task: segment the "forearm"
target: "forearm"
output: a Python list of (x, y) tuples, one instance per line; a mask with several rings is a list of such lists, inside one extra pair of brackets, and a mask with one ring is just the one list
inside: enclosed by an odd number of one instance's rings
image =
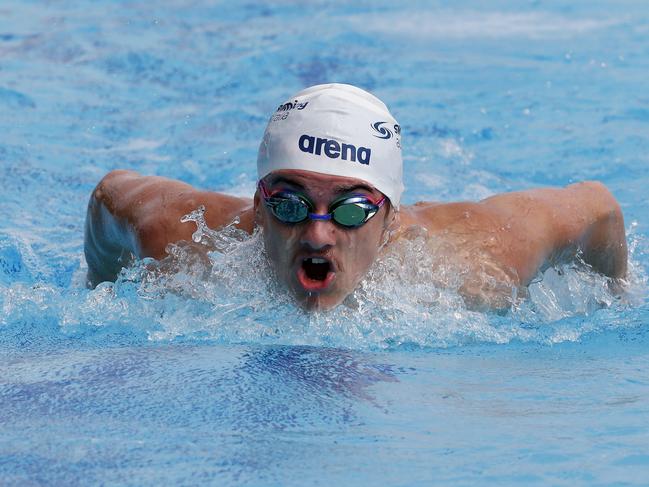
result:
[(610, 196), (612, 200), (608, 202), (609, 209), (598, 216), (595, 222), (584, 235), (580, 245), (584, 260), (596, 270), (601, 273), (610, 277), (619, 278), (626, 278), (628, 255), (623, 216), (620, 208), (616, 201)]
[(94, 287), (101, 281), (114, 281), (122, 268), (129, 263), (137, 252), (134, 235), (127, 222), (117, 217), (110, 212), (102, 200), (100, 186), (98, 186), (91, 196), (88, 206), (85, 225), (84, 244), (84, 252), (88, 268), (88, 284)]

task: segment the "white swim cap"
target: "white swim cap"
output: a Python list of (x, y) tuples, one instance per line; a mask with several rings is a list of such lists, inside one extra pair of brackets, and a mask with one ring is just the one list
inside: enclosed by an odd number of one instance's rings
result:
[(394, 207), (398, 209), (403, 188), (402, 179), (401, 132), (400, 127), (383, 102), (371, 94), (351, 85), (334, 83), (313, 86), (298, 93), (281, 105), (271, 117), (259, 148), (257, 166), (259, 179), (274, 171), (284, 169), (298, 169), (364, 180), (387, 196)]

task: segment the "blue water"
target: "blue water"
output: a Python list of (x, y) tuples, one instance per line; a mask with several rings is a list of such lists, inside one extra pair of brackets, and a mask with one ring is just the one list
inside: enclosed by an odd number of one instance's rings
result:
[[(649, 6), (637, 1), (415, 2), (277, 2), (137, 1), (67, 2), (3, 0), (0, 9), (0, 485), (647, 485), (649, 481), (649, 217), (649, 93)], [(465, 309), (453, 278), (417, 238), (396, 248), (376, 266), (347, 304), (331, 313), (308, 315), (297, 309), (268, 276), (258, 235), (246, 239), (230, 229), (206, 236), (219, 244), (209, 266), (197, 265), (186, 246), (173, 247), (172, 274), (158, 273), (155, 262), (138, 263), (113, 284), (84, 288), (83, 224), (89, 192), (106, 172), (119, 167), (180, 179), (202, 188), (248, 196), (254, 191), (256, 150), (268, 116), (281, 101), (305, 86), (332, 81), (357, 84), (384, 99), (403, 127), (406, 204), (422, 200), (476, 200), (498, 192), (593, 179), (605, 182), (623, 206), (631, 255), (629, 285), (622, 298), (609, 292), (607, 280), (576, 264), (546, 271), (530, 288), (530, 297), (502, 316)]]

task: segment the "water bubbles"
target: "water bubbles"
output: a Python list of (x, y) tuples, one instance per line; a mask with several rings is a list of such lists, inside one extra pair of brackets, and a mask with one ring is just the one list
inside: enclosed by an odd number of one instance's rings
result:
[[(247, 239), (248, 235), (245, 231), (239, 229), (235, 226), (241, 222), (238, 216), (233, 221), (218, 231), (214, 231), (208, 227), (204, 219), (205, 205), (201, 205), (197, 209), (180, 218), (181, 223), (190, 222), (194, 222), (197, 226), (196, 230), (192, 235), (192, 240), (197, 243), (201, 243), (213, 250), (226, 253), (229, 251), (231, 245), (236, 245), (237, 243)], [(178, 248), (178, 245), (170, 245), (171, 253)], [(166, 251), (170, 254), (170, 250)]]

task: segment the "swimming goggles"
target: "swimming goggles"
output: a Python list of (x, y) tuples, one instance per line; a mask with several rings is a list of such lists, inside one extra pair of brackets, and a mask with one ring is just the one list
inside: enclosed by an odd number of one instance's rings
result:
[(314, 213), (314, 205), (307, 197), (297, 192), (289, 191), (281, 191), (269, 194), (262, 181), (259, 181), (259, 187), (266, 206), (280, 222), (287, 224), (297, 224), (307, 219), (316, 220), (332, 220), (339, 225), (349, 228), (360, 227), (376, 214), (386, 201), (385, 195), (376, 203), (363, 195), (344, 196), (333, 201), (329, 207), (329, 213), (325, 214)]

